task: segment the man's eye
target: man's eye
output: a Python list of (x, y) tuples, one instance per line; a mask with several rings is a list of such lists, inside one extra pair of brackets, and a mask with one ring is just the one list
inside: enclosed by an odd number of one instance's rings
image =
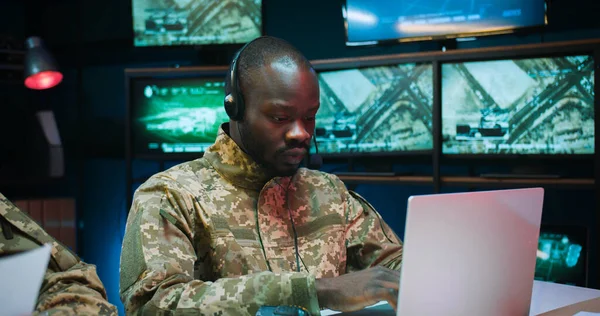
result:
[(315, 117), (313, 116), (309, 117), (307, 117), (306, 120), (309, 121), (314, 121), (315, 119)]
[(276, 122), (282, 122), (288, 119), (286, 118), (288, 117), (274, 116), (273, 116), (272, 119)]

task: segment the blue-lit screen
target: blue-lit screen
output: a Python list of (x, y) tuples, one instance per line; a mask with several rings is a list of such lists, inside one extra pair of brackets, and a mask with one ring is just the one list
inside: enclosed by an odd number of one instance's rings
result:
[(493, 32), (510, 29), (541, 25), (545, 24), (545, 4), (544, 0), (407, 0), (347, 0), (346, 4), (345, 15), (347, 23), (347, 41), (352, 43), (401, 39), (420, 37), (439, 37), (448, 35)]

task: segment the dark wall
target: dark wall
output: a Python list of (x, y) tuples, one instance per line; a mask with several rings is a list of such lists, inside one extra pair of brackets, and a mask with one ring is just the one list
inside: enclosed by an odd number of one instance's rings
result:
[[(100, 276), (107, 288), (110, 301), (122, 308), (118, 294), (119, 253), (128, 206), (125, 201), (124, 125), (126, 106), (124, 83), (124, 69), (131, 67), (168, 67), (175, 64), (188, 65), (227, 64), (235, 48), (221, 49), (187, 48), (132, 48), (130, 1), (89, 1), (58, 0), (29, 2), (5, 1), (0, 5), (0, 33), (7, 32), (19, 37), (35, 34), (43, 36), (60, 62), (66, 78), (56, 90), (42, 94), (40, 101), (56, 110), (59, 126), (68, 151), (68, 177), (66, 194), (76, 195), (78, 200), (79, 252), (86, 261), (97, 265)], [(265, 0), (265, 29), (267, 34), (284, 38), (302, 50), (309, 59), (318, 59), (425, 51), (439, 48), (437, 43), (427, 42), (374, 47), (345, 47), (343, 23), (339, 1), (305, 0)], [(600, 2), (593, 0), (552, 0), (549, 9), (549, 20), (551, 24), (544, 32), (490, 37), (460, 44), (459, 48), (496, 46), (598, 37), (600, 33), (600, 22), (595, 15), (600, 9)], [(412, 195), (433, 193), (433, 186), (377, 185), (359, 185), (355, 189), (367, 198), (382, 214), (384, 218), (399, 235), (403, 236), (407, 197)], [(545, 221), (560, 221), (580, 223), (596, 223), (593, 191), (554, 191), (546, 200), (544, 215)], [(158, 164), (138, 162), (134, 166), (134, 177), (147, 176), (158, 171)], [(451, 188), (444, 191), (464, 191), (470, 188)], [(326, 165), (323, 170), (332, 170), (332, 165)], [(398, 158), (397, 165), (403, 165), (403, 160)], [(26, 27), (23, 19), (30, 22)], [(16, 195), (25, 193), (17, 190)]]

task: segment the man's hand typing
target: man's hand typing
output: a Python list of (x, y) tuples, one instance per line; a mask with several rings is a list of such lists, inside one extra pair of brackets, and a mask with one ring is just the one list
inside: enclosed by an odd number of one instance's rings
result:
[(387, 301), (397, 311), (397, 303), (399, 286), (400, 272), (383, 267), (376, 267), (332, 278), (316, 279), (316, 288), (320, 307), (340, 311), (347, 312), (359, 310), (376, 303), (380, 301)]

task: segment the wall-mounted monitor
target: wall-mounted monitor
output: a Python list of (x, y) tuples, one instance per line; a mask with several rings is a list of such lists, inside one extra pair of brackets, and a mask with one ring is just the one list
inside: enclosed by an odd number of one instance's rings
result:
[(130, 83), (130, 89), (131, 145), (134, 156), (165, 156), (187, 154), (202, 153), (215, 141), (220, 125), (229, 120), (223, 106), (225, 78), (224, 77), (157, 78), (133, 78)]
[(168, 46), (191, 45), (240, 44), (248, 42), (262, 35), (262, 0), (179, 0), (175, 1), (161, 0), (132, 0), (132, 7), (134, 38), (134, 46)]
[(587, 263), (588, 245), (587, 240), (588, 236), (586, 227), (551, 225), (542, 225), (539, 236), (535, 275), (535, 279), (548, 282), (558, 283), (584, 287), (587, 286)]
[(411, 153), (431, 151), (433, 142), (432, 131), (432, 112), (433, 94), (432, 65), (428, 62), (379, 66), (318, 71), (321, 105), (316, 117), (316, 138), (320, 153), (330, 155), (377, 154), (386, 153)]
[(453, 1), (443, 0), (347, 0), (342, 10), (345, 20), (347, 46), (372, 44), (388, 41), (408, 41), (442, 39), (493, 34), (511, 32), (515, 29), (545, 25), (546, 21), (546, 9), (545, 0), (457, 0)]
[(449, 155), (473, 154), (498, 155), (580, 155), (593, 154), (595, 150), (594, 145), (594, 61), (592, 56), (587, 55), (567, 56), (446, 63), (442, 64), (442, 96), (441, 101), (442, 123), (442, 153)]

